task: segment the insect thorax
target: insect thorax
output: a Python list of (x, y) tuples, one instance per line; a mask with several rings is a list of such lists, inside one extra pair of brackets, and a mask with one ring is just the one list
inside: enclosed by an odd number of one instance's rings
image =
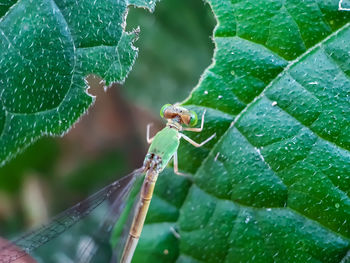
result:
[(143, 165), (144, 169), (146, 170), (150, 170), (154, 171), (158, 173), (161, 172), (162, 168), (162, 158), (159, 156), (153, 153), (148, 153), (145, 158)]

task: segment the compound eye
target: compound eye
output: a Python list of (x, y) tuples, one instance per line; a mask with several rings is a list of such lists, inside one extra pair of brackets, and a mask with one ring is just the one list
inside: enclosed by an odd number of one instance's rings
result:
[(173, 105), (169, 104), (166, 104), (164, 105), (163, 105), (160, 111), (160, 115), (163, 119), (164, 117), (164, 113), (167, 108)]
[(198, 116), (197, 115), (194, 111), (190, 111), (190, 119), (189, 126), (193, 127), (197, 124), (198, 120)]

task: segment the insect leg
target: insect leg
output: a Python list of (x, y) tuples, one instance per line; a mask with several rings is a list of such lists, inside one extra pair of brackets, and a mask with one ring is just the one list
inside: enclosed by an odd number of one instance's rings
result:
[(149, 123), (147, 126), (146, 135), (146, 139), (148, 144), (151, 144), (154, 138), (155, 137), (150, 138), (150, 128), (153, 124), (154, 123)]
[(173, 157), (174, 173), (178, 175), (184, 176), (186, 175), (178, 171), (178, 158), (177, 153), (176, 151)]
[(208, 142), (216, 136), (216, 133), (215, 133), (208, 138), (204, 141), (200, 143), (198, 143), (194, 141), (185, 135), (181, 133), (180, 132), (180, 136), (190, 143), (191, 144), (196, 147), (200, 147), (207, 143)]

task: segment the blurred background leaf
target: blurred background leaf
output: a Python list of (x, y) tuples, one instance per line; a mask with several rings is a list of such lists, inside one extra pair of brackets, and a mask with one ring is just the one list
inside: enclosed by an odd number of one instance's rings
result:
[(198, 83), (198, 79), (205, 69), (211, 62), (214, 46), (211, 38), (213, 29), (215, 25), (215, 21), (211, 10), (207, 4), (200, 0), (193, 0), (189, 1), (179, 0), (165, 0), (158, 2), (155, 14), (150, 14), (139, 9), (131, 10), (128, 16), (127, 23), (129, 31), (130, 30), (140, 24), (141, 30), (138, 43), (142, 43), (137, 61), (133, 69), (125, 82), (125, 86), (122, 91), (126, 95), (128, 99), (136, 104), (141, 105), (150, 109), (157, 115), (162, 105), (181, 101), (188, 96), (193, 87)]

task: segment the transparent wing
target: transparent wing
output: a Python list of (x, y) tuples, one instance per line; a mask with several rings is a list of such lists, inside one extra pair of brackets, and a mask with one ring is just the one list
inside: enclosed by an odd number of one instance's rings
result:
[[(113, 255), (112, 259), (110, 263), (116, 263), (120, 261), (129, 233), (135, 214), (137, 206), (137, 204), (140, 198), (140, 191), (137, 192), (130, 196), (128, 206), (129, 204), (129, 207), (125, 209), (127, 214), (126, 215), (126, 219), (124, 222), (120, 222), (119, 225), (122, 226), (120, 231), (116, 234), (118, 234), (118, 239), (117, 239), (113, 248)], [(137, 185), (137, 188), (141, 188), (143, 180), (142, 181), (140, 180)]]
[(136, 176), (142, 174), (142, 169), (139, 169), (126, 176), (110, 184), (89, 197), (83, 201), (77, 204), (56, 216), (50, 222), (35, 230), (27, 233), (11, 242), (10, 244), (0, 247), (0, 263), (9, 263), (30, 253), (63, 233), (89, 214), (106, 200), (113, 196), (118, 200), (122, 199), (121, 196), (125, 195), (125, 192), (129, 192), (127, 188), (131, 188)]
[[(112, 198), (113, 201), (109, 207), (107, 212), (98, 229), (90, 239), (89, 242), (86, 242), (84, 247), (77, 256), (74, 261), (75, 262), (83, 263), (100, 262), (117, 262), (116, 255), (115, 256), (116, 249), (112, 249), (113, 245), (111, 241), (112, 236), (119, 235), (117, 249), (118, 253), (121, 253), (125, 243), (125, 241), (122, 237), (124, 233), (128, 233), (133, 218), (135, 202), (139, 199), (137, 197), (143, 181), (143, 177), (135, 177), (131, 187), (125, 189), (125, 193), (123, 196), (123, 201), (120, 202), (119, 198)], [(110, 254), (107, 259), (100, 260), (105, 256), (106, 252), (99, 253), (99, 248), (106, 244), (107, 241)], [(121, 207), (120, 203), (124, 203)]]

